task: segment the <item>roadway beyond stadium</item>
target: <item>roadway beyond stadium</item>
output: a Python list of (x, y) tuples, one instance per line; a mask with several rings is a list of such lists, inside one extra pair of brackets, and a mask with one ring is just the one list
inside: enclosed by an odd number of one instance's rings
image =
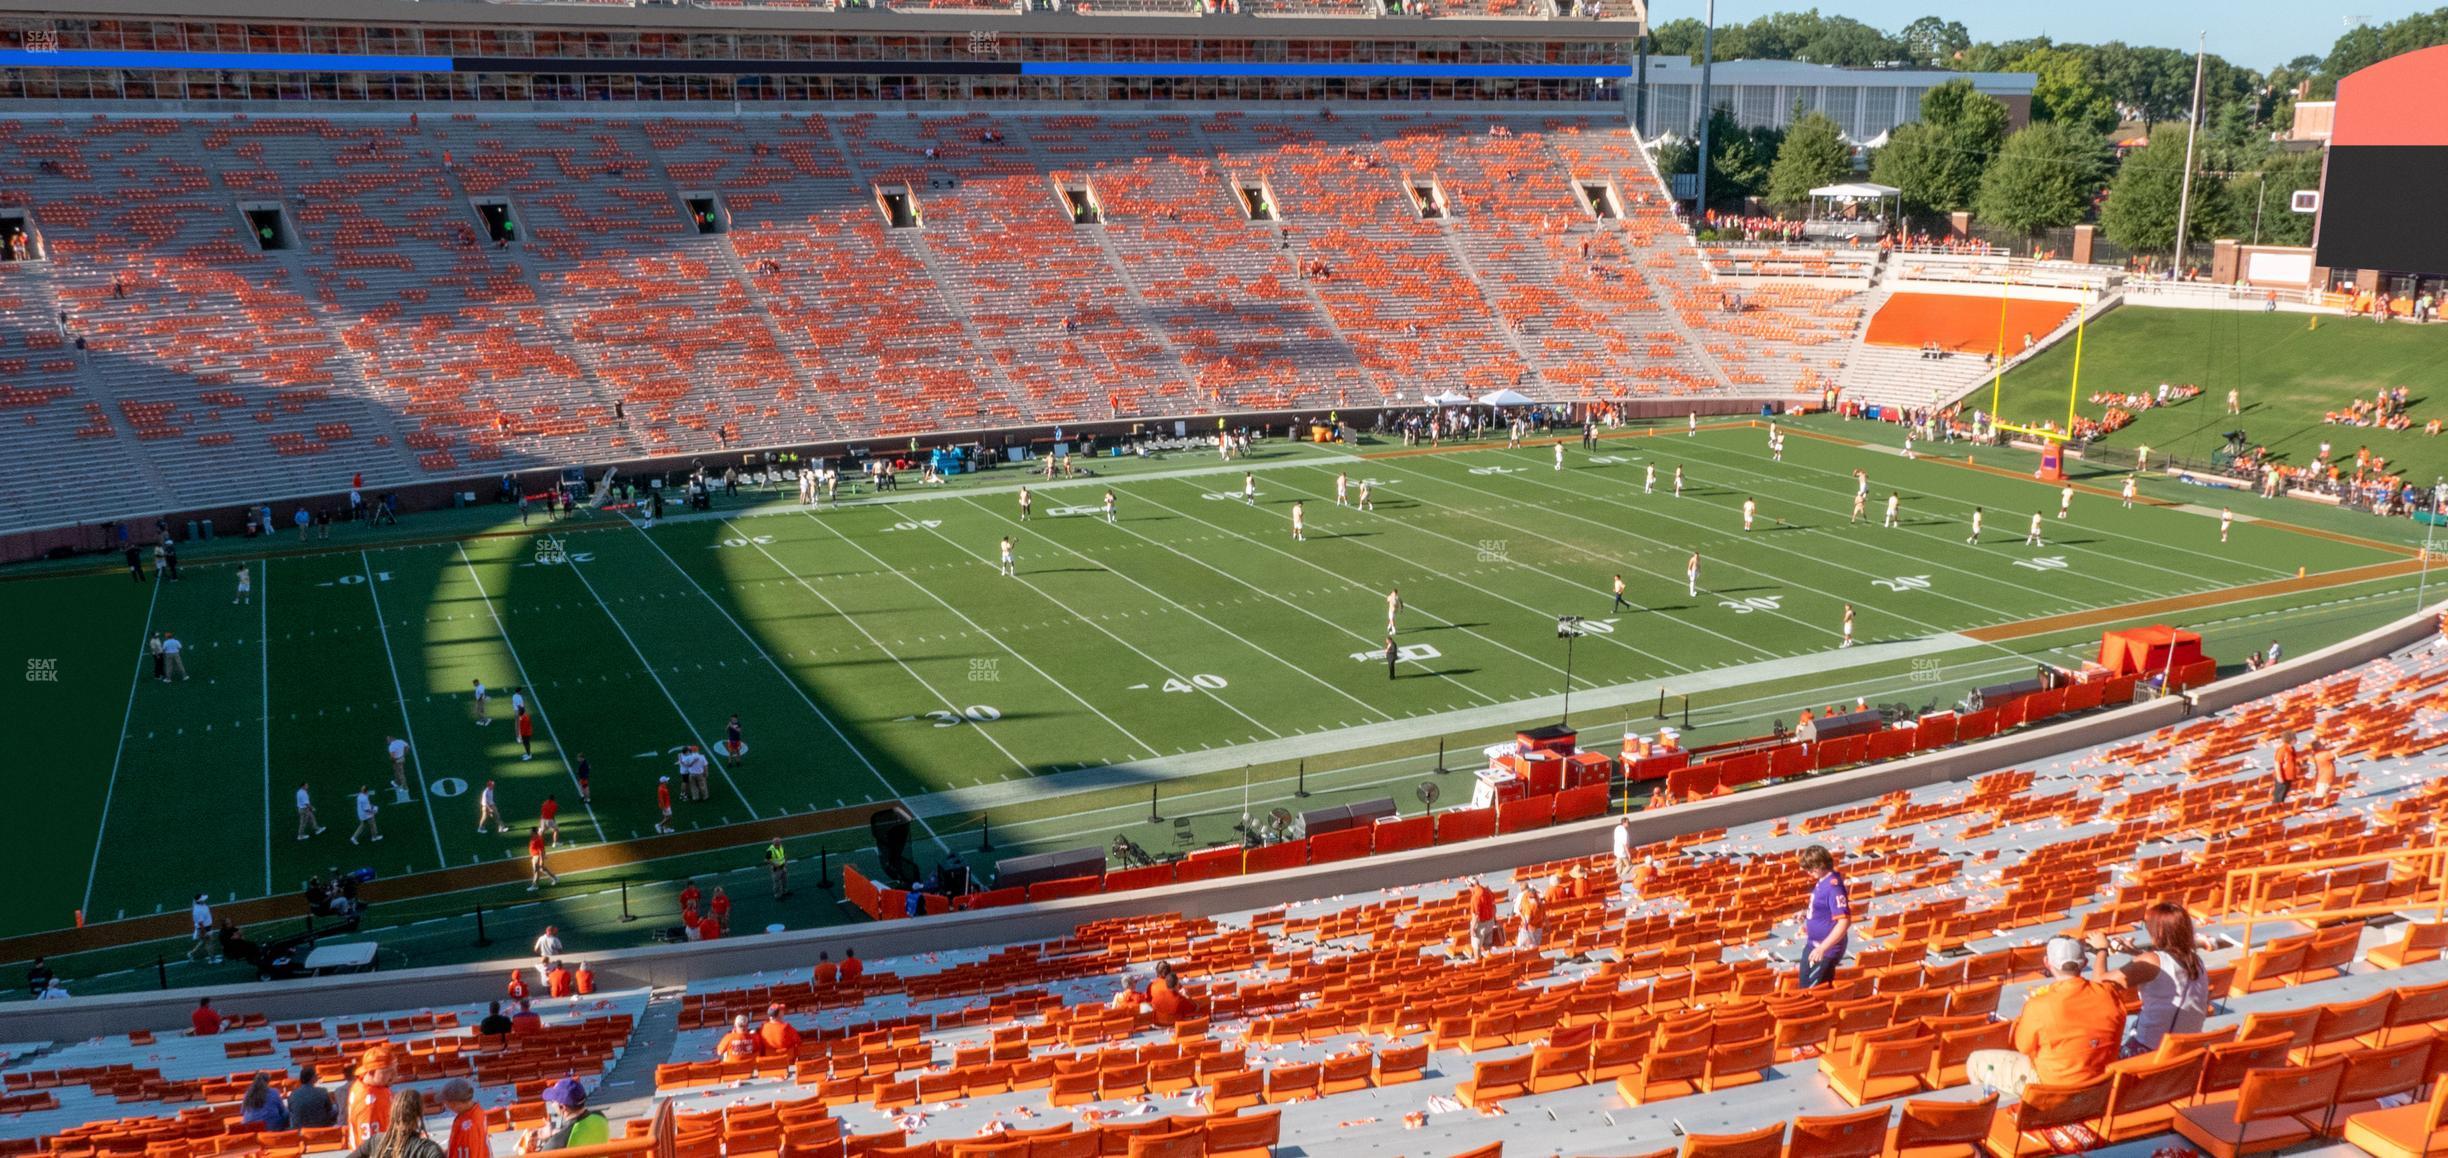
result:
[[(200, 892), (255, 921), (314, 874), (372, 868), (378, 921), (424, 919), (523, 894), (527, 834), (548, 793), (561, 805), (560, 886), (524, 919), (575, 923), (581, 943), (634, 944), (595, 895), (609, 879), (644, 882), (751, 862), (754, 843), (788, 837), (797, 856), (866, 856), (865, 814), (898, 798), (917, 816), (920, 859), (1104, 844), (1119, 834), (1162, 853), (1233, 839), (1232, 824), (1307, 789), (1329, 798), (1409, 793), (1446, 748), (1467, 769), (1479, 745), (1562, 715), (1567, 664), (1585, 745), (1690, 720), (1693, 739), (1757, 733), (1805, 708), (1858, 701), (1912, 712), (2045, 662), (2079, 664), (2107, 625), (2167, 621), (2203, 631), (2213, 656), (2335, 641), (2413, 606), (2420, 552), (2365, 536), (2403, 536), (2407, 525), (2248, 497), (2223, 544), (2220, 493), (2158, 483), (2126, 510), (2110, 486), (2082, 486), (2061, 520), (2058, 488), (2030, 481), (2026, 456), (1937, 444), (1906, 460), (1884, 426), (1810, 419), (1772, 460), (1765, 422), (1613, 432), (1594, 452), (1554, 442), (1331, 449), (1264, 443), (1247, 463), (1186, 452), (1075, 481), (1038, 482), (1024, 523), (1012, 471), (810, 511), (770, 494), (646, 526), (608, 515), (532, 528), (420, 525), (199, 549), (177, 583), (129, 584), (123, 575), (37, 573), (12, 583), (37, 654), (56, 654), (59, 679), (23, 698), (60, 744), (19, 837), (88, 868), (23, 882), (0, 907), (12, 957), (183, 935), (188, 898)], [(685, 745), (711, 750), (737, 714), (750, 750), (714, 764), (710, 801), (676, 804), (676, 834), (657, 836), (656, 786)], [(156, 683), (137, 643), (166, 629), (187, 642), (188, 682)], [(381, 844), (346, 842), (360, 785), (381, 805)], [(841, 919), (812, 891), (770, 915), (794, 927)], [(494, 780), (510, 833), (477, 833), (477, 793)], [(505, 725), (514, 690), (536, 713), (532, 759)], [(1395, 679), (1382, 658), (1386, 593), (1402, 594)], [(1371, 485), (1373, 512), (1335, 505), (1337, 475)], [(330, 831), (296, 840), (300, 780)], [(408, 741), (406, 799), (390, 791), (390, 737)], [(1570, 655), (1554, 629), (1557, 615), (1587, 617)], [(474, 724), (469, 689), (489, 686), (494, 724)], [(997, 575), (996, 547), (1013, 538), (1018, 575)], [(1866, 517), (1851, 521), (1857, 470), (1867, 473)], [(250, 569), (251, 601), (233, 602), (238, 566)], [(1899, 495), (1899, 526), (1879, 526), (1889, 492)], [(1859, 645), (1840, 646), (1849, 605)]]

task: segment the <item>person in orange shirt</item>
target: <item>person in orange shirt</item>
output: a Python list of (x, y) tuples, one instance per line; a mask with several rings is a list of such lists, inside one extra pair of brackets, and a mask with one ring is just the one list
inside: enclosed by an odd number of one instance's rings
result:
[(835, 983), (839, 974), (838, 966), (830, 959), (829, 952), (820, 951), (819, 958), (813, 968), (812, 979), (817, 986), (829, 986)]
[(2085, 977), (2089, 954), (2082, 942), (2070, 937), (2054, 937), (2046, 944), (2045, 967), (2050, 983), (2030, 993), (2014, 1023), (2013, 1050), (1976, 1050), (1966, 1058), (1966, 1077), (2009, 1098), (2019, 1099), (2026, 1087), (2036, 1082), (2053, 1085), (2077, 1084), (2101, 1077), (2120, 1056), (2125, 1014), (2117, 995), (2109, 985)]
[(440, 1095), (445, 1107), (453, 1114), (444, 1151), (444, 1158), (490, 1158), (489, 1125), (485, 1109), (477, 1102), (472, 1084), (465, 1078), (454, 1078), (445, 1084)]
[(393, 1099), (390, 1087), (393, 1076), (388, 1050), (384, 1046), (367, 1049), (360, 1057), (354, 1078), (347, 1091), (345, 1114), (346, 1129), (345, 1140), (350, 1146), (361, 1145), (387, 1128), (391, 1117)]
[(2281, 739), (2275, 753), (2275, 778), (2273, 782), (2271, 804), (2283, 804), (2301, 775), (2300, 758), (2290, 739)]
[(2312, 791), (2316, 797), (2326, 797), (2332, 790), (2335, 784), (2337, 761), (2336, 752), (2325, 744), (2313, 749), (2312, 760), (2315, 772)]
[(575, 991), (578, 996), (586, 996), (594, 994), (597, 988), (595, 976), (591, 970), (585, 963), (581, 962), (576, 965), (573, 977)]
[(1519, 949), (1536, 950), (1542, 945), (1546, 903), (1546, 896), (1534, 883), (1525, 883), (1516, 897), (1517, 930), (1515, 947)]
[(728, 931), (731, 903), (726, 893), (721, 886), (717, 884), (708, 902), (708, 913), (724, 932)]
[(783, 1005), (775, 1004), (768, 1007), (766, 1020), (758, 1029), (758, 1052), (761, 1056), (788, 1059), (795, 1058), (801, 1041), (801, 1033), (785, 1019)]
[(731, 1030), (717, 1043), (716, 1054), (718, 1059), (726, 1062), (749, 1061), (755, 1057), (758, 1047), (758, 1036), (751, 1031), (745, 1013), (734, 1017)]
[(514, 1002), (524, 1000), (529, 997), (529, 985), (524, 979), (523, 970), (513, 970), (510, 975), (510, 979), (506, 987), (506, 992), (509, 999)]
[(845, 947), (845, 959), (841, 962), (839, 975), (842, 982), (855, 982), (863, 975), (864, 967), (863, 963), (857, 956), (854, 948)]
[(1495, 945), (1500, 929), (1496, 919), (1495, 893), (1475, 878), (1466, 892), (1466, 903), (1469, 909), (1471, 922), (1468, 955), (1475, 960)]
[(549, 996), (557, 998), (573, 997), (576, 993), (576, 980), (566, 963), (555, 963), (545, 977)]
[(1184, 1017), (1193, 1016), (1190, 1000), (1182, 993), (1179, 979), (1169, 962), (1159, 962), (1155, 969), (1155, 976), (1149, 987), (1147, 998), (1155, 1023), (1160, 1026), (1171, 1026)]
[(699, 919), (695, 927), (697, 940), (707, 942), (718, 940), (722, 935), (721, 923), (713, 916), (709, 914)]

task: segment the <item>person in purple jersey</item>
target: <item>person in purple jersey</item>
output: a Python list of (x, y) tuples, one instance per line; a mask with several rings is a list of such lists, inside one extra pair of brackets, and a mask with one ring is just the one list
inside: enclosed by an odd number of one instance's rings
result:
[(1806, 989), (1831, 984), (1835, 970), (1845, 955), (1853, 917), (1846, 880), (1835, 870), (1833, 856), (1825, 846), (1811, 845), (1799, 851), (1798, 864), (1814, 879), (1804, 923), (1805, 946), (1799, 974), (1799, 987)]

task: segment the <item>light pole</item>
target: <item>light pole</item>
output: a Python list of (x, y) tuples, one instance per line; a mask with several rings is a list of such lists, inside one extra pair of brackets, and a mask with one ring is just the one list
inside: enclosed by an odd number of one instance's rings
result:
[(1569, 726), (1569, 703), (1571, 687), (1574, 643), (1580, 635), (1584, 618), (1579, 616), (1558, 616), (1556, 623), (1557, 636), (1567, 642), (1567, 658), (1562, 709), (1559, 720), (1560, 726)]
[(1714, 0), (1708, 0), (1706, 7), (1699, 91), (1699, 122), (1695, 204), (1693, 214), (1695, 235), (1706, 212), (1707, 170), (1710, 149), (1711, 95), (1711, 71), (1713, 60)]

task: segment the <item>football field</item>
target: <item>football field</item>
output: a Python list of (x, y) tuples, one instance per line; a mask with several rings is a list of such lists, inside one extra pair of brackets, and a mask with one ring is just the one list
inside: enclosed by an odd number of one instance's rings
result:
[[(2084, 489), (2061, 521), (2057, 489), (1943, 446), (1918, 461), (1844, 440), (1882, 432), (1828, 423), (1789, 432), (1783, 462), (1771, 461), (1764, 426), (1735, 424), (1687, 438), (1679, 429), (1570, 446), (1557, 470), (1551, 438), (1525, 449), (1265, 446), (1247, 465), (1188, 455), (1104, 477), (1038, 485), (1024, 524), (1014, 471), (817, 510), (771, 501), (641, 525), (613, 515), (461, 538), (285, 540), (199, 552), (176, 584), (83, 572), (10, 581), (22, 655), (51, 662), (10, 713), (47, 756), (23, 775), (9, 838), (48, 866), (0, 898), (0, 935), (180, 912), (196, 892), (222, 902), (293, 893), (308, 875), (358, 865), (447, 888), (523, 886), (526, 834), (548, 793), (559, 800), (567, 862), (582, 867), (862, 827), (880, 801), (907, 801), (920, 861), (990, 822), (1051, 845), (1103, 842), (1115, 793), (1229, 777), (1554, 719), (1569, 673), (1575, 722), (1644, 722), (1660, 696), (1706, 696), (1724, 720), (1765, 721), (1842, 697), (1893, 700), (2027, 674), (2034, 656), (2069, 663), (2114, 622), (2214, 623), (2210, 650), (2230, 664), (2271, 637), (2320, 642), (2412, 608), (2416, 565), (2405, 525), (2171, 487), (2129, 511), (2108, 490)], [(736, 714), (749, 751), (714, 764), (709, 802), (679, 804), (674, 836), (656, 836), (655, 784), (686, 744), (712, 750)], [(183, 640), (189, 681), (156, 682), (142, 641), (163, 630)], [(380, 804), (381, 843), (347, 844), (359, 787)], [(476, 793), (493, 780), (512, 834), (477, 832)], [(300, 841), (292, 797), (303, 783), (329, 831)], [(535, 712), (532, 758), (524, 758), (508, 715), (514, 690)], [(408, 741), (408, 795), (390, 791), (389, 737)], [(1337, 474), (1372, 490), (1373, 512), (1335, 504)], [(1387, 596), (1401, 594), (1394, 678), (1384, 660)], [(469, 691), (477, 679), (493, 690), (489, 724), (477, 724)], [(1867, 517), (1851, 521), (1857, 468), (1868, 474)], [(1900, 494), (1901, 526), (1879, 526), (1889, 492)], [(998, 544), (1009, 536), (1018, 574), (999, 574)], [(234, 603), (238, 566), (250, 569), (252, 600)], [(2217, 503), (2241, 515), (2222, 543)], [(1556, 620), (1586, 617), (1569, 647)], [(1857, 643), (1840, 647), (1849, 605)], [(2044, 542), (2023, 542), (2037, 510)]]

